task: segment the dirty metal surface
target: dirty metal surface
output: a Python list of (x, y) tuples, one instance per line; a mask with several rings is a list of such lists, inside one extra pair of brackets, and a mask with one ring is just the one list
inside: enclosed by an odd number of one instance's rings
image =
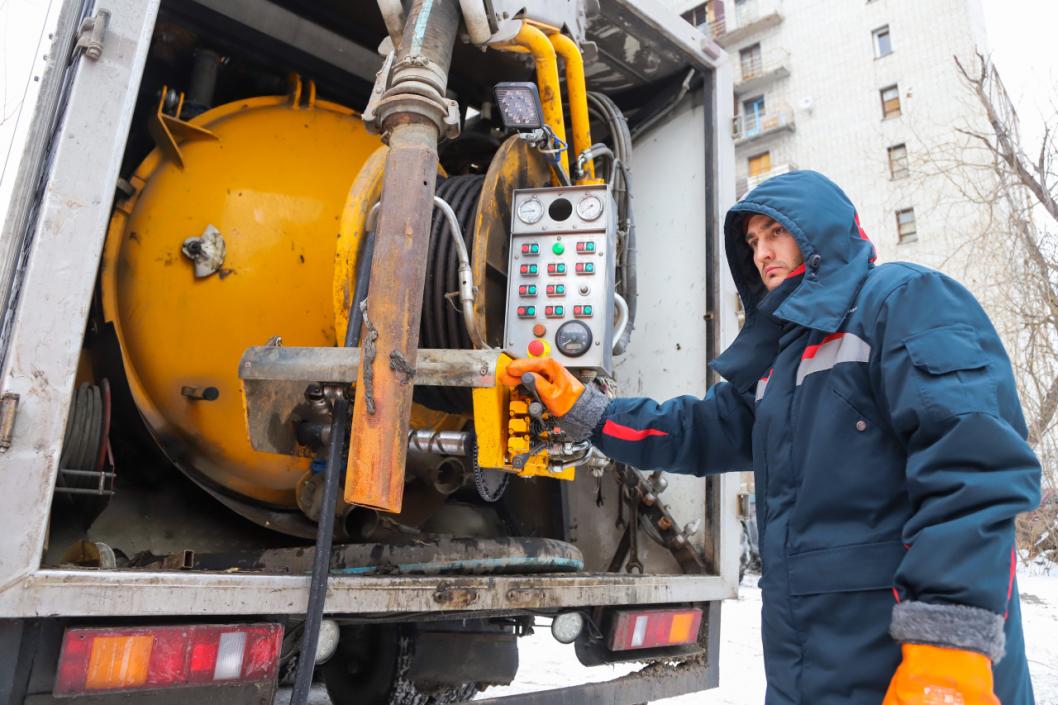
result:
[[(419, 577), (333, 576), (329, 581), (326, 612), (346, 614), (395, 614), (472, 610), (476, 612), (521, 609), (553, 610), (581, 606), (712, 601), (735, 597), (738, 586), (717, 576), (651, 575), (638, 576), (577, 573), (507, 576)], [(303, 614), (308, 594), (309, 577), (229, 573), (161, 572), (82, 570), (40, 570), (25, 578), (13, 589), (0, 592), (0, 614), (6, 617), (31, 617), (61, 613), (68, 616), (177, 615)]]
[[(346, 502), (397, 513), (402, 505), (405, 463), (413, 386), (404, 368), (416, 368), (423, 284), (425, 280), (437, 167), (437, 129), (433, 125), (400, 122), (400, 114), (387, 121), (390, 150), (387, 156), (368, 296), (363, 305), (365, 333), (354, 406), (344, 495)], [(369, 353), (371, 344), (375, 349), (374, 360)]]
[[(493, 539), (463, 538), (424, 535), (409, 543), (397, 544), (366, 543), (336, 546), (332, 550), (331, 575), (408, 575), (541, 573), (583, 570), (583, 558), (579, 550), (570, 544), (552, 539), (513, 537)], [(312, 547), (293, 548), (202, 554), (193, 554), (188, 566), (187, 551), (163, 557), (145, 567), (149, 569), (182, 569), (249, 572), (293, 575), (308, 574), (312, 568), (315, 553)]]
[[(247, 426), (252, 446), (257, 451), (295, 455), (310, 452), (297, 444), (293, 419), (295, 408), (303, 404), (306, 385), (313, 383), (356, 383), (361, 353), (361, 348), (326, 348), (261, 346), (247, 349), (239, 365), (239, 374), (243, 382)], [(438, 386), (490, 388), (494, 386), (498, 353), (478, 350), (445, 350), (419, 349), (411, 384)], [(377, 366), (388, 365), (387, 361), (381, 359)]]
[(590, 90), (613, 93), (655, 82), (692, 67), (708, 69), (727, 59), (724, 51), (665, 4), (656, 0), (602, 0), (600, 12), (589, 17), (587, 38), (597, 46), (594, 56), (589, 51), (584, 64)]
[[(356, 383), (362, 349), (330, 347), (323, 348), (262, 346), (248, 348), (240, 364), (240, 378), (246, 381), (286, 381), (304, 383)], [(420, 349), (415, 363), (413, 378), (414, 384), (437, 386), (470, 387), (493, 387), (495, 383), (496, 362), (500, 353), (486, 350), (458, 350)]]

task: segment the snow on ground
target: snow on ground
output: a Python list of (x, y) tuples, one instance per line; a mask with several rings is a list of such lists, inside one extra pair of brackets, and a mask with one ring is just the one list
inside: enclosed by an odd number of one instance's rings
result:
[[(723, 603), (721, 622), (720, 687), (713, 690), (657, 701), (656, 705), (762, 705), (765, 689), (759, 622), (761, 595), (754, 576), (747, 576), (740, 589), (738, 599)], [(1038, 705), (1058, 705), (1058, 566), (1052, 565), (1027, 568), (1018, 579), (1021, 594), (1027, 653)], [(582, 667), (577, 660), (572, 646), (564, 646), (554, 641), (546, 624), (542, 624), (533, 635), (519, 641), (521, 667), (515, 682), (509, 686), (491, 688), (479, 695), (478, 699), (516, 693), (554, 688), (592, 681), (610, 680), (639, 668), (629, 664), (591, 668)]]
[[(720, 685), (717, 689), (654, 702), (657, 705), (761, 705), (764, 699), (765, 687), (759, 624), (761, 598), (756, 576), (747, 576), (740, 589), (738, 599), (723, 603), (721, 623)], [(1038, 705), (1058, 705), (1058, 564), (1030, 565), (1019, 572), (1018, 581), (1021, 595), (1027, 652)], [(516, 681), (509, 686), (489, 688), (475, 699), (480, 699), (613, 679), (638, 669), (639, 665), (633, 664), (587, 668), (578, 663), (573, 647), (553, 641), (547, 622), (542, 622), (533, 635), (519, 641), (521, 666)], [(313, 691), (310, 705), (328, 705), (326, 691), (317, 686)], [(275, 703), (286, 703), (289, 698), (289, 689), (283, 689)]]

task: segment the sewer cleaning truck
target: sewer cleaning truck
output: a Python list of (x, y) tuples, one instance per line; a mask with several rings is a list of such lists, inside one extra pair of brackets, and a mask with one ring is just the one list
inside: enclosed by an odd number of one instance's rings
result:
[(51, 0), (20, 30), (35, 38), (16, 113), (6, 119), (0, 243), (0, 701), (14, 703), (271, 703), (279, 686), (291, 686), (296, 704), (321, 682), (335, 704), (456, 703), (516, 678), (519, 639), (545, 624), (582, 664), (642, 663), (624, 678), (482, 702), (639, 703), (716, 686), (721, 601), (737, 594), (739, 539), (737, 479), (676, 476), (614, 463), (587, 443), (570, 441), (527, 387), (511, 389), (496, 381), (512, 357), (552, 356), (604, 393), (663, 397), (704, 392), (711, 380), (705, 364), (737, 330), (734, 288), (722, 273), (718, 219), (734, 199), (730, 65), (717, 45), (656, 0), (378, 0)]

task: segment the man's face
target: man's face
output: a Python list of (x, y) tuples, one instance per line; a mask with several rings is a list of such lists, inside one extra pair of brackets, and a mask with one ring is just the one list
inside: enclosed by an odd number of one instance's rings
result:
[(754, 263), (768, 292), (775, 289), (798, 267), (803, 263), (803, 256), (795, 239), (781, 224), (766, 215), (756, 214), (748, 219), (745, 230), (745, 241), (752, 251)]

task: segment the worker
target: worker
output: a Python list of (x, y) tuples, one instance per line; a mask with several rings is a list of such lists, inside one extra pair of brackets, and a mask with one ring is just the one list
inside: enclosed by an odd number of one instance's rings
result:
[(631, 466), (697, 475), (754, 469), (762, 565), (762, 628), (768, 705), (1029, 705), (1034, 702), (1024, 647), (1015, 572), (1015, 516), (1039, 504), (1040, 464), (1025, 440), (1027, 432), (1007, 355), (985, 312), (965, 288), (941, 273), (908, 263), (874, 264), (875, 252), (848, 197), (821, 173), (798, 171), (768, 179), (730, 209), (725, 222), (726, 256), (746, 313), (746, 323), (732, 345), (711, 366), (726, 380), (711, 387), (703, 400), (685, 395), (661, 404), (646, 398), (612, 398), (582, 383), (551, 358), (514, 360), (502, 380), (516, 386), (525, 372), (534, 374), (537, 391), (563, 431), (573, 439), (588, 439), (606, 455)]

